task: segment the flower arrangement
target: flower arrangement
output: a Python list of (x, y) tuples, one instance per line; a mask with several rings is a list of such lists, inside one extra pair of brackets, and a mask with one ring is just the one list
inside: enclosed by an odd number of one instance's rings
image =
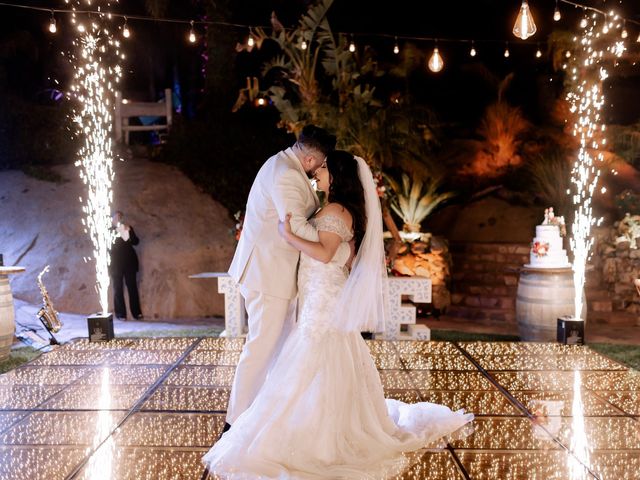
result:
[(618, 223), (618, 232), (620, 236), (617, 241), (618, 244), (621, 241), (629, 241), (632, 249), (638, 248), (636, 239), (640, 237), (640, 215), (631, 215), (630, 213), (626, 213), (625, 217)]
[(550, 246), (548, 242), (541, 242), (537, 241), (533, 243), (532, 247), (532, 251), (538, 258), (546, 256), (548, 252)]
[(239, 210), (233, 215), (236, 222), (235, 226), (230, 232), (234, 237), (236, 241), (239, 241), (242, 232), (244, 220), (244, 210)]

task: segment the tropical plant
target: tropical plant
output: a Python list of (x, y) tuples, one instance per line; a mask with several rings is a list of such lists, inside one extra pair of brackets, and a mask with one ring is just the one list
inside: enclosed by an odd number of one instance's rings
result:
[(530, 124), (524, 117), (520, 108), (509, 105), (504, 98), (504, 94), (514, 75), (510, 74), (499, 83), (497, 101), (487, 107), (477, 132), (482, 140), (472, 142), (475, 147), (475, 152), (472, 156), (471, 161), (461, 169), (460, 173), (470, 175), (485, 177), (495, 177), (503, 175), (508, 169), (521, 164), (523, 160), (520, 154), (523, 134), (529, 130)]
[(419, 232), (421, 227), (421, 222), (432, 213), (435, 208), (445, 201), (455, 196), (454, 192), (450, 192), (438, 193), (441, 183), (441, 179), (437, 177), (431, 177), (424, 181), (418, 178), (411, 179), (406, 173), (402, 173), (401, 184), (389, 176), (385, 177), (393, 193), (390, 198), (389, 204), (391, 208), (402, 220), (404, 224), (402, 229), (408, 232)]
[(557, 214), (565, 217), (567, 224), (571, 224), (571, 218), (573, 210), (571, 198), (569, 194), (571, 187), (571, 175), (572, 163), (566, 152), (553, 150), (545, 153), (540, 154), (532, 159), (525, 168), (525, 173), (530, 179), (530, 190), (534, 197), (546, 206), (552, 206)]

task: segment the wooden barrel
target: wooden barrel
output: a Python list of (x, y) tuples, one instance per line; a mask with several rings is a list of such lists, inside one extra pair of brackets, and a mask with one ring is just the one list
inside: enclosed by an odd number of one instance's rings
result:
[[(516, 303), (516, 315), (520, 338), (525, 341), (557, 341), (557, 319), (562, 316), (569, 315), (574, 316), (574, 290), (573, 273), (571, 268), (551, 269), (537, 269), (524, 267), (521, 271), (517, 292)], [(583, 292), (583, 307), (581, 318), (586, 319), (586, 303)]]
[(0, 275), (0, 361), (4, 360), (9, 357), (15, 331), (15, 317), (13, 301), (8, 276), (4, 275)]

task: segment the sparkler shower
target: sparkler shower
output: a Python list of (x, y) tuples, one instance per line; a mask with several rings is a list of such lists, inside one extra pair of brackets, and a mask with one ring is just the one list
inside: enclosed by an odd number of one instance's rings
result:
[[(111, 15), (107, 12), (112, 2), (96, 2), (89, 0), (66, 1), (74, 11), (71, 20), (77, 34), (73, 44), (76, 50), (69, 56), (74, 69), (74, 79), (70, 94), (80, 104), (73, 112), (73, 121), (76, 127), (76, 134), (81, 143), (76, 164), (80, 169), (80, 176), (87, 188), (86, 198), (80, 198), (85, 216), (82, 222), (93, 243), (93, 254), (96, 270), (96, 284), (102, 314), (108, 311), (107, 294), (110, 280), (108, 270), (110, 249), (113, 239), (111, 229), (112, 184), (113, 178), (112, 125), (112, 114), (114, 102), (114, 84), (118, 82), (122, 73), (118, 60), (125, 57), (120, 51), (119, 41), (114, 40), (111, 28)], [(104, 13), (90, 15), (80, 12), (83, 5), (92, 10), (97, 10)]]
[(599, 164), (603, 162), (603, 154), (598, 148), (605, 143), (604, 135), (605, 125), (601, 122), (600, 112), (604, 99), (602, 84), (607, 77), (605, 63), (610, 62), (613, 57), (620, 57), (625, 49), (623, 42), (611, 40), (622, 27), (622, 22), (617, 14), (612, 11), (605, 15), (594, 13), (589, 17), (589, 21), (581, 23), (582, 34), (573, 38), (576, 45), (570, 72), (572, 86), (567, 95), (575, 119), (572, 134), (580, 139), (580, 148), (572, 170), (572, 195), (575, 212), (570, 243), (574, 255), (573, 272), (575, 291), (574, 299), (575, 319), (581, 318), (586, 265), (593, 242), (590, 229), (602, 219), (595, 219), (592, 207), (592, 198), (597, 186), (600, 174)]

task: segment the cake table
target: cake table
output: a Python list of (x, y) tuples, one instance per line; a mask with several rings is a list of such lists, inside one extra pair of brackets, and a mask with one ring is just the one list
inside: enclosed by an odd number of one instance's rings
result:
[(13, 266), (0, 266), (0, 362), (9, 356), (15, 331), (15, 315), (12, 295), (8, 275), (25, 272), (25, 267)]

